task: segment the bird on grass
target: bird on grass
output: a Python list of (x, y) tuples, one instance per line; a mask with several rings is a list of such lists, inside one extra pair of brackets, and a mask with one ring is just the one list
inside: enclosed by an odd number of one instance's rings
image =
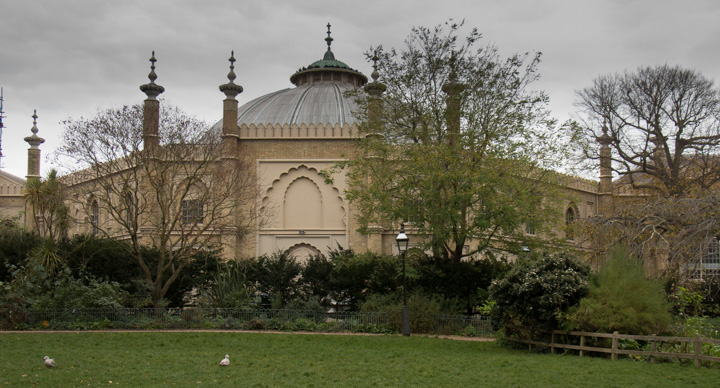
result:
[(219, 365), (222, 366), (229, 366), (230, 363), (229, 356), (227, 353), (224, 358), (220, 363)]
[(55, 361), (47, 356), (44, 356), (44, 363), (48, 368), (56, 367), (57, 365)]

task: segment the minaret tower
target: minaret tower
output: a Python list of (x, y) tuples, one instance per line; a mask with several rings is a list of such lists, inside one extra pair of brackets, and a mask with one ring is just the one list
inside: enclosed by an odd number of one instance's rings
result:
[(238, 148), (239, 142), (238, 111), (238, 103), (236, 96), (243, 92), (243, 87), (234, 83), (236, 76), (234, 72), (234, 51), (231, 51), (230, 64), (230, 71), (227, 76), (230, 82), (219, 86), (219, 90), (227, 96), (223, 102), (222, 146), (223, 159), (237, 159), (239, 150)]
[[(382, 127), (384, 119), (383, 115), (384, 107), (382, 96), (387, 88), (384, 84), (378, 81), (379, 77), (379, 73), (377, 69), (377, 63), (379, 59), (376, 52), (372, 59), (374, 63), (371, 75), (373, 81), (364, 86), (365, 92), (369, 95), (368, 100), (368, 132), (364, 141), (373, 142), (382, 140)], [(368, 225), (367, 248), (368, 252), (382, 252), (382, 235), (384, 228), (379, 225)], [(369, 154), (368, 158), (377, 157), (373, 154)], [(369, 185), (371, 177), (366, 177)]]
[(2, 168), (2, 156), (3, 158), (2, 149), (2, 138), (4, 125), (3, 122), (4, 115), (3, 106), (4, 97), (3, 96), (3, 90), (0, 86), (0, 168)]
[(159, 145), (159, 102), (156, 97), (160, 94), (164, 92), (165, 88), (155, 83), (157, 76), (155, 72), (155, 64), (156, 60), (154, 54), (154, 50), (149, 60), (151, 63), (151, 71), (148, 76), (150, 83), (146, 84), (140, 86), (140, 90), (146, 94), (147, 98), (144, 102), (143, 133), (143, 144), (145, 150), (151, 150), (156, 149)]
[(612, 196), (613, 188), (611, 162), (612, 164), (612, 157), (610, 145), (614, 139), (608, 135), (608, 129), (606, 123), (603, 124), (602, 130), (603, 134), (595, 139), (600, 144), (599, 159), (600, 168), (599, 197), (599, 215), (606, 216), (612, 215), (613, 211), (613, 200)]
[(35, 178), (40, 178), (40, 158), (41, 152), (39, 148), (40, 144), (44, 143), (45, 139), (37, 136), (38, 129), (36, 124), (38, 116), (35, 109), (33, 116), (33, 125), (31, 129), (32, 135), (24, 138), (25, 142), (29, 143), (30, 147), (28, 150), (28, 157), (27, 164), (28, 166), (26, 179)]

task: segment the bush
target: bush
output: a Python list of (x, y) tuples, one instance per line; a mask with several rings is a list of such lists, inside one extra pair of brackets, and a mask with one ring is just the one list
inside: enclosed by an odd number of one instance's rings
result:
[(585, 331), (608, 332), (618, 331), (622, 333), (635, 334), (650, 334), (662, 332), (671, 322), (670, 305), (666, 302), (662, 284), (656, 280), (646, 278), (643, 266), (630, 256), (625, 249), (620, 248), (614, 250), (591, 284), (588, 296), (580, 301), (580, 305), (568, 311), (566, 329), (577, 329)]
[(520, 324), (535, 328), (556, 329), (559, 324), (559, 316), (569, 308), (577, 304), (588, 292), (588, 280), (590, 269), (568, 253), (553, 254), (542, 252), (518, 260), (503, 277), (494, 281), (490, 288), (490, 297), (495, 303), (490, 310), (494, 331), (509, 324)]
[[(438, 314), (449, 313), (444, 309), (454, 304), (439, 296), (428, 296), (418, 291), (408, 295), (408, 307), (411, 333), (431, 333), (437, 326), (435, 318)], [(393, 295), (383, 295), (377, 294), (370, 297), (361, 307), (361, 311), (370, 312), (377, 312), (386, 313), (388, 325), (393, 331), (400, 332), (402, 329), (402, 300), (397, 294)]]

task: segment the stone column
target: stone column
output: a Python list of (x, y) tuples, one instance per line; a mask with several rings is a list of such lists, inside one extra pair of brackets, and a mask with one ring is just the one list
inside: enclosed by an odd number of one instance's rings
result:
[(151, 82), (140, 86), (140, 90), (146, 94), (148, 98), (144, 101), (143, 132), (143, 143), (144, 149), (152, 151), (156, 150), (159, 145), (159, 102), (156, 97), (165, 91), (163, 87), (155, 83), (157, 76), (155, 72), (155, 63), (154, 50), (150, 59), (151, 65), (151, 71), (148, 76)]
[(29, 143), (30, 147), (28, 150), (27, 169), (27, 173), (26, 178), (29, 179), (35, 177), (40, 179), (40, 161), (41, 151), (38, 146), (46, 141), (37, 135), (38, 129), (36, 125), (37, 124), (36, 120), (38, 117), (35, 110), (33, 116), (33, 126), (31, 129), (32, 135), (24, 138), (25, 142)]

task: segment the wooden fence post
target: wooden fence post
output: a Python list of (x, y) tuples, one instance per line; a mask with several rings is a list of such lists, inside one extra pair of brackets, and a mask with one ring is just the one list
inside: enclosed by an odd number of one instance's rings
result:
[[(651, 350), (650, 359), (651, 363), (655, 363), (656, 361), (655, 352), (656, 354), (657, 348), (657, 343), (655, 340), (651, 340)], [(651, 336), (655, 337), (658, 335), (654, 334)]]
[(555, 354), (555, 345), (554, 347), (555, 341), (555, 332), (553, 331), (551, 335), (551, 354)]
[[(585, 346), (585, 337), (583, 334), (580, 338), (580, 346), (583, 347)], [(579, 354), (581, 358), (582, 356), (583, 358), (585, 351), (581, 349)]]
[(612, 345), (611, 360), (615, 361), (619, 358), (617, 353), (619, 340), (617, 336), (619, 335), (619, 331), (614, 331), (612, 339)]
[(700, 360), (702, 343), (702, 338), (699, 334), (695, 336), (694, 349), (694, 361), (695, 367), (701, 367), (701, 358)]

